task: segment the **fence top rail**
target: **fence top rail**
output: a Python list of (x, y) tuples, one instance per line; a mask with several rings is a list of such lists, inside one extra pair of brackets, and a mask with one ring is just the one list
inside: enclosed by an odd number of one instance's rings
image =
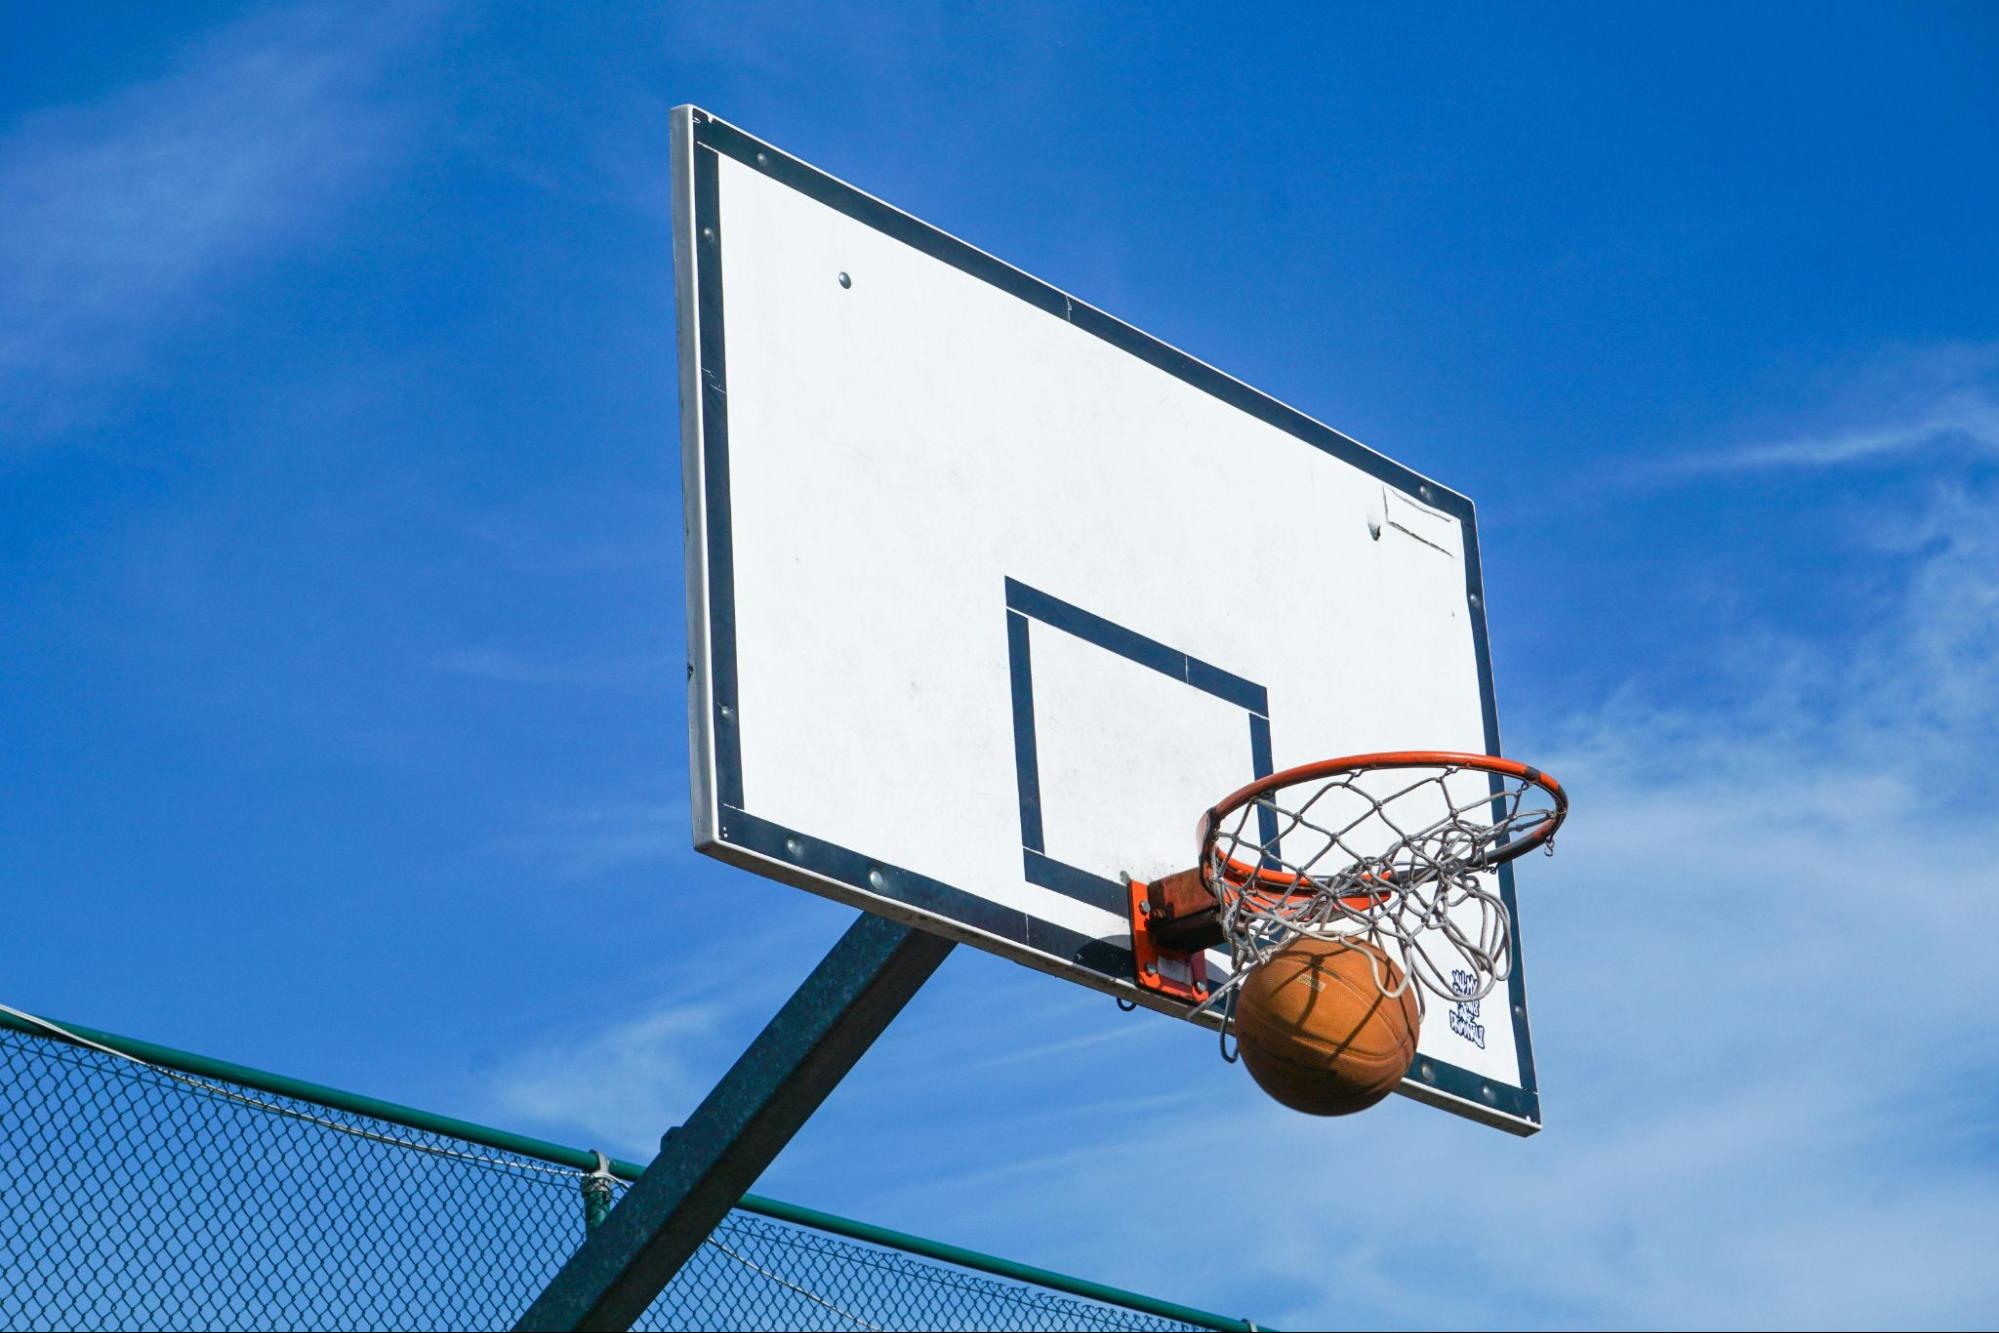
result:
[[(472, 1143), (586, 1173), (598, 1168), (597, 1153), (557, 1143), (65, 1021), (40, 1018), (0, 1006), (0, 1026), (45, 1039), (72, 1043), (73, 1037), (154, 1065)], [(1104, 1284), (747, 1192), (737, 1205), (743, 1211), (964, 1268), (1207, 1329), (1244, 1333), (1269, 1327)], [(610, 1157), (609, 1170), (622, 1181), (635, 1181), (645, 1168), (643, 1163)]]

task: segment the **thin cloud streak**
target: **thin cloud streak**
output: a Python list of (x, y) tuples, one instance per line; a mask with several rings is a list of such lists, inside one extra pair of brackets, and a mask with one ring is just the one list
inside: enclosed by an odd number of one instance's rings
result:
[(1906, 422), (1756, 445), (1688, 461), (1684, 469), (1697, 472), (1745, 471), (1766, 469), (1835, 467), (1964, 443), (1985, 451), (1999, 452), (1999, 403), (1983, 393), (1969, 391), (1954, 396), (1928, 415)]
[(586, 878), (643, 866), (667, 866), (688, 856), (688, 810), (683, 802), (621, 802), (545, 816), (532, 828), (503, 837), (494, 844), (494, 851), (543, 866), (558, 878)]
[(1718, 474), (1858, 466), (1953, 448), (1968, 448), (1984, 454), (1999, 454), (1999, 401), (1980, 388), (1967, 388), (1900, 420), (1756, 444), (1682, 460), (1672, 467), (1677, 474)]
[[(607, 1002), (600, 987), (584, 987), (585, 1002), (623, 1010), (627, 1017), (608, 1021), (591, 1018), (564, 1021), (484, 1078), (477, 1094), (497, 1123), (529, 1122), (561, 1137), (582, 1135), (609, 1151), (649, 1160), (662, 1134), (695, 1108), (846, 925), (845, 909), (789, 914), (779, 921), (757, 917), (754, 904), (734, 903), (734, 912), (696, 903), (688, 922), (688, 946), (665, 961), (634, 956), (614, 926), (606, 925), (603, 985), (616, 988), (624, 1003)], [(629, 998), (634, 992), (667, 997), (634, 1008)], [(745, 966), (749, 958), (771, 961), (769, 966)]]
[(560, 660), (541, 658), (502, 648), (477, 647), (441, 654), (430, 662), (439, 671), (508, 685), (568, 687), (586, 689), (654, 691), (661, 680), (671, 678), (672, 662), (664, 655), (641, 655), (613, 658)]
[(379, 174), (407, 138), (404, 116), (378, 86), (386, 64), (419, 25), (419, 12), (405, 7), (355, 24), (343, 11), (301, 7), (245, 20), (214, 34), (175, 72), (91, 103), (29, 113), (0, 134), (0, 197), (8, 201), (8, 220), (0, 238), (0, 427), (17, 446), (80, 425), (101, 410), (113, 387), (142, 368), (151, 350), (197, 314), (202, 294), (249, 263), (309, 237), (317, 224)]
[(726, 1013), (719, 999), (666, 1006), (567, 1045), (549, 1044), (521, 1055), (493, 1077), (488, 1093), (504, 1115), (541, 1124), (586, 1125), (617, 1153), (649, 1156), (648, 1147), (696, 1106), (713, 1076), (713, 1050)]

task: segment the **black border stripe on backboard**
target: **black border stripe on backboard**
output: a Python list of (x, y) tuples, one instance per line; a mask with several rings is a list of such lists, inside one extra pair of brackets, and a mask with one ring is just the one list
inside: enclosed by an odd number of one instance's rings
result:
[(744, 803), (739, 729), (736, 724), (739, 702), (735, 639), (735, 603), (728, 446), (726, 345), (722, 285), (722, 233), (717, 160), (712, 153), (696, 150), (693, 155), (700, 381), (710, 626), (712, 716), (710, 720), (717, 750), (716, 793), (719, 806), (741, 808)]
[[(1467, 517), (1462, 526), (1465, 557), (1467, 607), (1477, 667), (1487, 754), (1503, 754), (1496, 705), (1496, 692), (1482, 582), (1482, 564), (1475, 520)], [(1502, 863), (1498, 874), (1499, 888), (1511, 928), (1509, 940), (1510, 968), (1506, 986), (1509, 1017), (1514, 1035), (1521, 1089), (1531, 1098), (1538, 1095), (1527, 1015), (1520, 919), (1512, 863)], [(1500, 780), (1496, 774), (1492, 780), (1496, 787)]]
[(1007, 609), (1039, 621), (1256, 714), (1268, 717), (1269, 705), (1266, 687), (1207, 663), (1093, 613), (1008, 577), (1004, 581)]
[(1027, 618), (1009, 607), (1007, 614), (1010, 682), (1022, 846), (1037, 850), (1045, 845), (1040, 797), (1038, 747), (1036, 734), (1030, 633)]
[(1129, 966), (1129, 952), (1110, 942), (1033, 917), (920, 874), (807, 835), (740, 810), (732, 809), (722, 812), (721, 828), (726, 841), (774, 861), (856, 887), (862, 894), (896, 903), (1036, 950), (1052, 958), (1108, 975)]

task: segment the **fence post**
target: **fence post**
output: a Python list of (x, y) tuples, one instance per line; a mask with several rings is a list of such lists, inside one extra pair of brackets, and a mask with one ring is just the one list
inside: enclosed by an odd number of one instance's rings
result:
[(581, 1188), (583, 1194), (586, 1236), (600, 1225), (611, 1212), (615, 1178), (611, 1172), (609, 1158), (600, 1151), (594, 1151), (596, 1167), (582, 1177)]

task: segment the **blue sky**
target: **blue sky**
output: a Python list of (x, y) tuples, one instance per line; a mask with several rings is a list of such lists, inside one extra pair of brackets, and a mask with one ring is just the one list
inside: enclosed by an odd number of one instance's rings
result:
[[(1999, 27), (1990, 6), (1328, 10), (1320, 7), (489, 7), (439, 3), (382, 8), (133, 5), (15, 11), (0, 49), (0, 836), (7, 895), (0, 1002), (632, 1156), (686, 1112), (845, 925), (846, 911), (695, 858), (688, 845), (666, 110), (694, 101), (1371, 443), (1477, 499), (1507, 748), (1562, 775), (1578, 803), (1560, 855), (1521, 877), (1546, 1132), (1522, 1142), (1396, 1100), (1358, 1122), (1307, 1125), (1266, 1105), (1201, 1035), (962, 949), (767, 1175), (764, 1192), (1281, 1325), (1985, 1325), (1999, 1299), (1988, 1247), (1999, 1230), (1999, 889), (1987, 771), (1999, 729)], [(1159, 1155), (1181, 1166), (1210, 1227), (1160, 1234)], [(1210, 1151), (1237, 1131), (1295, 1145), (1252, 1173)]]

